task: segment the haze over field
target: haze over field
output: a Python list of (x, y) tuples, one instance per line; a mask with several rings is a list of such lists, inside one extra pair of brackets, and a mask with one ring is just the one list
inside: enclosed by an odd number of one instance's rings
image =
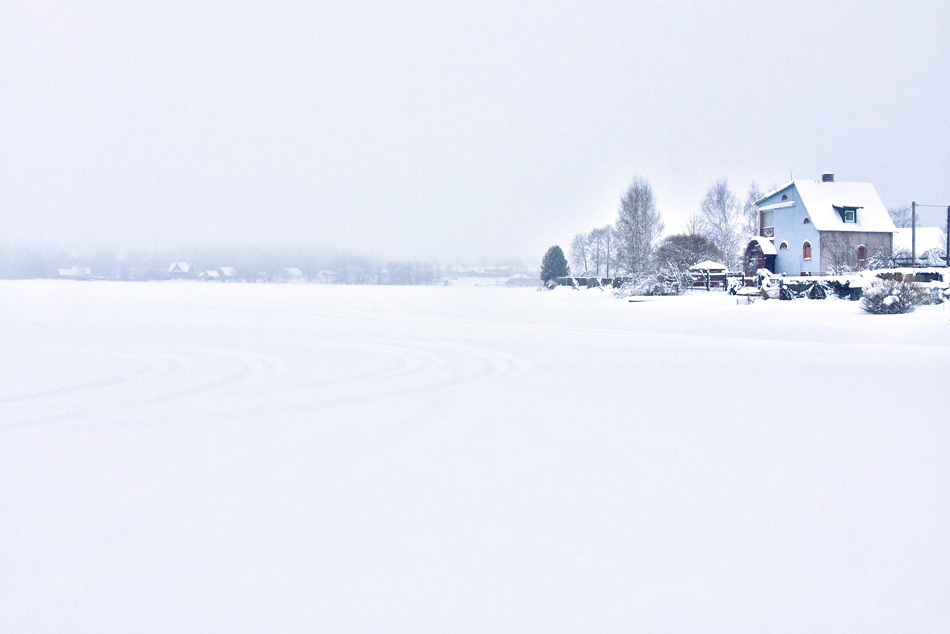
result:
[(763, 187), (832, 170), (842, 180), (873, 182), (889, 207), (915, 201), (947, 205), (950, 158), (946, 106), (950, 101), (950, 7), (947, 3), (735, 2), (372, 2), (139, 2), (50, 0), (6, 4), (0, 29), (0, 246), (12, 243), (53, 243), (67, 247), (153, 250), (244, 245), (354, 250), (399, 259), (539, 258), (548, 246), (614, 220), (618, 199), (636, 173), (651, 181), (669, 230), (678, 229), (716, 178), (727, 177), (740, 192), (754, 179)]
[(619, 302), (606, 292), (491, 288), (72, 282), (0, 280), (0, 631), (9, 634), (55, 632), (629, 632), (944, 632), (950, 617), (950, 494), (945, 380), (950, 364), (947, 305), (922, 307), (911, 315), (871, 316), (849, 301), (760, 301), (746, 307), (722, 292)]

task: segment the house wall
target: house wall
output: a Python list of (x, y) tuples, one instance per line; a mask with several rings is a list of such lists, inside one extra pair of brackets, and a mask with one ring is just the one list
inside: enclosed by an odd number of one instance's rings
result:
[(858, 269), (857, 252), (858, 246), (863, 245), (867, 248), (868, 259), (879, 251), (883, 251), (886, 255), (891, 255), (893, 246), (893, 233), (825, 231), (821, 233), (821, 256), (820, 263), (822, 272), (827, 273), (833, 266), (845, 264), (854, 269)]
[[(795, 206), (772, 210), (775, 231), (774, 242), (777, 253), (775, 261), (775, 272), (780, 274), (795, 275), (805, 272), (815, 275), (820, 272), (821, 253), (820, 236), (813, 224), (804, 224), (807, 213), (794, 184), (777, 192), (760, 203), (759, 208), (775, 204), (794, 202)], [(802, 260), (802, 247), (806, 240), (812, 244), (812, 258), (810, 262)], [(780, 250), (780, 246), (783, 241), (788, 242), (788, 250), (784, 251)], [(787, 200), (782, 200), (782, 194), (787, 195)]]

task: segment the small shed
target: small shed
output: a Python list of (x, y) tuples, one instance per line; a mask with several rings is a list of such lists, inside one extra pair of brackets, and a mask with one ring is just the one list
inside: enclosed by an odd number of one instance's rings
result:
[(743, 262), (744, 264), (744, 272), (749, 276), (754, 275), (757, 270), (762, 269), (775, 273), (775, 263), (777, 252), (775, 246), (769, 238), (760, 236), (756, 236), (751, 238), (745, 249)]
[(724, 288), (727, 286), (727, 278), (726, 274), (728, 269), (726, 265), (712, 261), (708, 260), (692, 265), (690, 268), (691, 284), (692, 288), (704, 288), (708, 290), (721, 287)]

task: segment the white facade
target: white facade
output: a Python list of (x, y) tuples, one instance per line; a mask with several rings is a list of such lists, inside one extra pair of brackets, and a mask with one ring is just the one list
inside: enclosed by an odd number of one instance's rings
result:
[(821, 251), (828, 248), (829, 236), (845, 236), (846, 248), (854, 251), (863, 246), (866, 253), (872, 241), (875, 245), (886, 244), (889, 252), (895, 227), (873, 185), (866, 183), (844, 183), (795, 180), (755, 202), (760, 214), (760, 236), (769, 240), (775, 247), (775, 272), (787, 275), (816, 275), (826, 272), (831, 255)]

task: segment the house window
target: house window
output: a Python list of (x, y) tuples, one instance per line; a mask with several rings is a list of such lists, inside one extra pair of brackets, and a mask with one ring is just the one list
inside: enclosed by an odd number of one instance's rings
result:
[(867, 248), (863, 245), (857, 246), (857, 259), (859, 264), (864, 264), (867, 259)]
[(805, 241), (803, 245), (803, 255), (802, 257), (803, 261), (811, 261), (812, 255), (812, 250), (811, 245), (809, 241)]
[(786, 241), (782, 241), (780, 245), (779, 250), (781, 250), (783, 251), (788, 249), (788, 244)]
[(849, 207), (834, 205), (832, 206), (839, 214), (843, 223), (851, 223), (853, 224), (857, 222), (857, 210), (862, 208), (860, 207)]
[(810, 221), (808, 217), (804, 218), (803, 224), (806, 225), (810, 224)]
[(786, 201), (788, 199), (787, 195), (783, 194), (781, 201)]

